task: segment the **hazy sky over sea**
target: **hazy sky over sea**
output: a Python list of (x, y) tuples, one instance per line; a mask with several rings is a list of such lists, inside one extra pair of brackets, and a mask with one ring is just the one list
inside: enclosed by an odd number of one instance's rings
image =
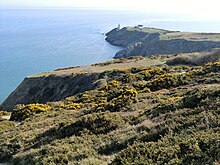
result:
[(219, 11), (220, 1), (218, 0), (0, 0), (0, 7), (22, 7), (20, 8), (27, 7), (69, 7), (87, 8), (116, 9), (141, 9), (150, 11), (161, 12), (171, 13), (186, 14), (210, 19), (215, 20), (220, 19), (220, 9)]

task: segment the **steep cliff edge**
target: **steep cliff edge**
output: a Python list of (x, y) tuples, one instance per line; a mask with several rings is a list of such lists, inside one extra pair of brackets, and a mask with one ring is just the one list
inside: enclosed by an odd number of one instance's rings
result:
[(2, 110), (12, 111), (15, 105), (20, 104), (40, 103), (44, 103), (54, 101), (58, 101), (74, 95), (100, 87), (105, 86), (107, 82), (111, 81), (109, 74), (111, 75), (116, 70), (125, 70), (130, 68), (145, 67), (161, 66), (174, 65), (204, 65), (209, 62), (213, 62), (220, 61), (220, 49), (215, 49), (211, 52), (206, 52), (198, 53), (200, 52), (174, 55), (170, 55), (162, 56), (156, 55), (148, 57), (136, 56), (104, 62), (86, 66), (64, 68), (58, 69), (54, 71), (43, 73), (36, 75), (30, 76), (24, 79), (22, 83), (18, 86), (16, 90), (10, 94), (0, 107)]
[(220, 33), (192, 33), (188, 32), (170, 31), (161, 29), (151, 28), (143, 27), (145, 28), (133, 27), (125, 27), (119, 30), (115, 29), (111, 30), (110, 32), (106, 34), (106, 41), (113, 45), (125, 47), (126, 48), (116, 53), (115, 58), (119, 58), (133, 56), (147, 56), (157, 54), (173, 54), (182, 53), (203, 52), (207, 52), (214, 48), (220, 48)]
[(12, 111), (13, 107), (18, 104), (39, 103), (45, 103), (51, 101), (57, 101), (73, 95), (99, 87), (106, 84), (107, 80), (103, 72), (112, 70), (117, 69), (124, 69), (132, 67), (144, 66), (157, 65), (162, 64), (162, 59), (158, 58), (159, 59), (154, 59), (138, 57), (134, 58), (130, 57), (132, 58), (126, 59), (122, 59), (105, 62), (91, 65), (87, 66), (75, 67), (64, 68), (49, 72), (31, 76), (24, 79), (22, 83), (16, 88), (2, 104), (0, 108), (8, 111)]
[(10, 94), (8, 98), (4, 101), (0, 108), (8, 111), (12, 111), (13, 107), (18, 104), (39, 103), (44, 103), (50, 101), (57, 101), (80, 92), (84, 92), (84, 91), (92, 89), (98, 85), (95, 81), (97, 80), (97, 76), (94, 74), (84, 74), (82, 75), (77, 75), (73, 76), (67, 75), (65, 76), (53, 75), (34, 77), (29, 77), (24, 79), (22, 83), (17, 87), (15, 91)]

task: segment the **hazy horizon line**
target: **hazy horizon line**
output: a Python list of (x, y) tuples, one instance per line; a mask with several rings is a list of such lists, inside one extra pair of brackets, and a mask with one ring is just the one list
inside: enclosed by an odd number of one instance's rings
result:
[(53, 6), (55, 7), (49, 6), (0, 6), (0, 9), (89, 9), (104, 10), (127, 10), (142, 11), (149, 11), (153, 12), (152, 10), (148, 10), (144, 9), (136, 8), (122, 7), (124, 8), (120, 7), (111, 8), (105, 7), (78, 7), (74, 6), (76, 7), (71, 6), (73, 7), (61, 6), (62, 7), (55, 6), (57, 7)]

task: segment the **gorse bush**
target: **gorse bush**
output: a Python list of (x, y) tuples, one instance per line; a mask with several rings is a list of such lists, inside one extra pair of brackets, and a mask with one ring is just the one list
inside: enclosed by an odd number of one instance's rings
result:
[(108, 103), (107, 103), (103, 106), (98, 106), (96, 110), (97, 111), (105, 111), (107, 110), (113, 112), (122, 111), (126, 109), (129, 109), (129, 107), (133, 102), (137, 102), (137, 97), (138, 93), (136, 89), (132, 88), (131, 89), (127, 88), (118, 93), (114, 93), (114, 97), (109, 98)]
[(25, 119), (30, 117), (32, 115), (47, 111), (51, 109), (51, 106), (50, 106), (46, 104), (40, 104), (36, 103), (38, 104), (32, 104), (22, 105), (18, 105), (14, 108), (11, 116), (11, 120), (21, 121)]
[(96, 134), (105, 134), (113, 130), (124, 127), (125, 125), (126, 124), (124, 119), (120, 114), (107, 112), (104, 112), (100, 113), (96, 113), (87, 115), (81, 118), (73, 124), (74, 129), (77, 129), (76, 134), (80, 134), (80, 132), (85, 131), (90, 131), (87, 133)]
[(220, 70), (220, 62), (216, 62), (212, 63), (208, 63), (207, 66), (206, 64), (203, 70), (207, 73), (208, 72), (219, 72)]
[(146, 143), (142, 142), (138, 142), (119, 153), (111, 164), (141, 164), (156, 164), (160, 165), (165, 164), (195, 164), (193, 165), (202, 164), (212, 164), (216, 163), (220, 161), (219, 157), (220, 155), (220, 137), (218, 133), (210, 132), (201, 132), (195, 135), (172, 136), (168, 136), (157, 142), (152, 142)]
[(3, 143), (1, 141), (0, 148), (0, 162), (2, 162), (10, 160), (15, 153), (21, 148), (20, 144), (16, 143), (17, 142)]
[(199, 89), (195, 89), (187, 93), (185, 97), (184, 96), (182, 106), (186, 108), (194, 108), (200, 105), (205, 105), (205, 104), (204, 100), (214, 98), (220, 98), (220, 89), (210, 90), (206, 90), (200, 91)]
[(74, 103), (70, 102), (70, 103), (61, 104), (60, 103), (59, 108), (67, 110), (74, 110), (82, 108), (83, 104), (79, 103)]
[(165, 68), (161, 68), (158, 67), (151, 69), (148, 69), (143, 72), (144, 76), (144, 79), (147, 80), (152, 78), (157, 75), (161, 75), (166, 73), (166, 69)]
[(0, 132), (2, 132), (13, 129), (15, 126), (15, 124), (14, 123), (10, 121), (4, 120), (5, 121), (1, 121), (0, 124)]
[(172, 87), (175, 87), (183, 85), (188, 84), (190, 80), (190, 77), (186, 75), (169, 74), (163, 74), (165, 75), (161, 75), (160, 77), (153, 80), (148, 84), (147, 83), (147, 87), (151, 89), (151, 91), (155, 91), (158, 90), (166, 88), (165, 89)]
[(10, 113), (6, 111), (0, 110), (0, 117), (6, 115), (10, 115)]

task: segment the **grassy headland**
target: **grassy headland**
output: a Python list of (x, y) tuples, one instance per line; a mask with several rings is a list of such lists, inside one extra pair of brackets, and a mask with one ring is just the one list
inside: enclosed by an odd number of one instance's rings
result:
[(220, 48), (220, 33), (199, 33), (187, 32), (173, 31), (155, 28), (147, 27), (124, 27), (120, 29), (115, 28), (106, 34), (106, 41), (111, 44), (119, 46), (124, 47), (124, 49), (116, 53), (115, 58), (119, 58), (133, 56), (148, 56), (156, 54), (175, 54), (184, 53), (203, 52), (207, 52), (214, 48)]

